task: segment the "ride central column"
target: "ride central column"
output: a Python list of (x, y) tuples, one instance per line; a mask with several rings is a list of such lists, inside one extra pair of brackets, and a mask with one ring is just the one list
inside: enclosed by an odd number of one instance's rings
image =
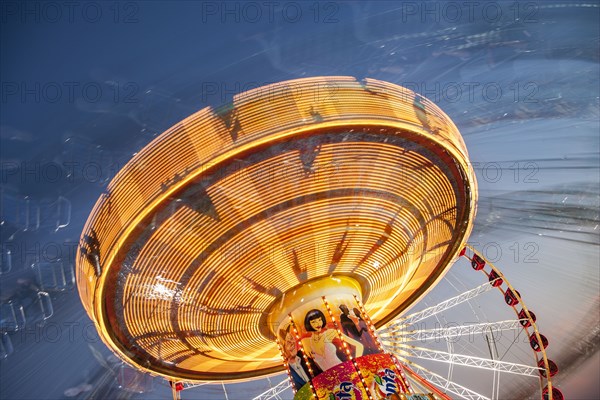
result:
[(276, 329), (277, 342), (293, 388), (296, 393), (294, 400), (315, 399), (351, 399), (355, 400), (380, 399), (402, 399), (401, 394), (410, 394), (410, 389), (403, 375), (401, 366), (392, 355), (386, 353), (375, 336), (374, 327), (361, 302), (362, 292), (360, 284), (353, 279), (345, 276), (336, 276), (308, 282), (284, 294), (271, 310), (271, 322)]

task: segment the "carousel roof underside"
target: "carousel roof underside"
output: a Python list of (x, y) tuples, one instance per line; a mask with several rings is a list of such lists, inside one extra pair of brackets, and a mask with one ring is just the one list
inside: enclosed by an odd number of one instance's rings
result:
[(85, 227), (78, 264), (78, 285), (85, 307), (98, 326), (102, 339), (125, 360), (153, 373), (184, 380), (238, 380), (281, 371), (281, 360), (267, 319), (270, 307), (296, 286), (318, 277), (342, 275), (355, 278), (362, 286), (364, 306), (379, 327), (421, 298), (443, 275), (470, 232), (475, 211), (477, 188), (465, 148), (457, 128), (434, 104), (403, 88), (376, 80), (357, 81), (347, 76), (296, 80), (263, 87), (237, 96), (231, 106), (202, 110), (171, 128), (139, 152), (120, 172), (97, 203)]

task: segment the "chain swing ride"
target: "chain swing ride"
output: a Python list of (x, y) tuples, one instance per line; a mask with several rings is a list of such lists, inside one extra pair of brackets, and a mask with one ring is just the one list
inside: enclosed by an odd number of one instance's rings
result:
[[(466, 366), (493, 371), (493, 398), (499, 397), (499, 372), (537, 377), (541, 399), (563, 399), (551, 382), (558, 369), (545, 353), (548, 341), (538, 330), (535, 316), (500, 270), (467, 244), (476, 212), (477, 185), (466, 147), (456, 126), (435, 104), (406, 88), (373, 79), (357, 80), (351, 77), (313, 77), (272, 84), (236, 95), (232, 104), (216, 109), (206, 108), (181, 121), (146, 146), (118, 173), (96, 204), (84, 228), (76, 267), (80, 296), (104, 343), (124, 361), (140, 370), (169, 380), (175, 400), (183, 391), (210, 382), (224, 384), (287, 372), (288, 377), (254, 399), (273, 399), (292, 386), (296, 400), (311, 399), (489, 399), (452, 379), (453, 366)], [(501, 291), (507, 305), (515, 311), (515, 320), (428, 329), (412, 329), (418, 323), (495, 288)], [(405, 312), (420, 301), (441, 280), (459, 257), (487, 276), (483, 285), (409, 316)], [(490, 330), (523, 330), (533, 353), (533, 366), (501, 360)], [(445, 339), (450, 349), (453, 338), (475, 333), (487, 334), (490, 358), (425, 348), (409, 342)], [(446, 377), (416, 362), (412, 358), (442, 362), (451, 366)]]

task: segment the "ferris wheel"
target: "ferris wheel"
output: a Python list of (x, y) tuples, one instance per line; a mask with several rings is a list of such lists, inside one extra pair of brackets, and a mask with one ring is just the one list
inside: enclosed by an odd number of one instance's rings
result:
[[(103, 341), (124, 361), (142, 371), (166, 378), (176, 400), (183, 391), (211, 382), (220, 385), (227, 400), (227, 384), (267, 376), (270, 388), (254, 399), (276, 398), (292, 386), (295, 399), (497, 399), (505, 379), (538, 379), (540, 398), (562, 399), (562, 393), (551, 385), (558, 368), (546, 355), (547, 340), (538, 330), (535, 316), (499, 269), (466, 244), (473, 225), (477, 202), (477, 185), (466, 147), (456, 126), (435, 104), (405, 88), (377, 80), (346, 77), (304, 78), (263, 87), (236, 96), (233, 103), (216, 110), (205, 108), (165, 132), (136, 155), (112, 181), (90, 215), (80, 242), (77, 279), (81, 298)], [(407, 313), (427, 300), (452, 267), (464, 261), (466, 269), (480, 272), (482, 282), (453, 296), (416, 312)], [(513, 313), (512, 318), (489, 322), (483, 297), (498, 291), (495, 305)], [(491, 390), (477, 390), (487, 374), (491, 374)], [(271, 377), (284, 369), (288, 378), (274, 384)], [(522, 337), (526, 337), (528, 361), (523, 358)], [(519, 332), (512, 338), (502, 332)]]
[[(548, 398), (550, 389), (554, 399), (562, 399), (562, 393), (556, 388), (552, 388), (551, 378), (558, 373), (558, 367), (546, 354), (547, 338), (539, 332), (535, 314), (526, 307), (521, 296), (498, 269), (472, 247), (468, 245), (461, 253), (461, 257), (455, 264), (458, 276), (468, 273), (467, 269), (483, 272), (485, 283), (459, 293), (460, 278), (456, 276), (454, 282), (445, 277), (446, 286), (452, 286), (458, 294), (439, 303), (399, 318), (376, 331), (379, 339), (387, 350), (408, 366), (407, 374), (418, 386), (419, 378), (424, 378), (435, 385), (442, 395), (452, 398), (490, 400), (501, 398), (500, 389), (502, 385), (510, 387), (516, 397)], [(484, 304), (479, 300), (486, 296), (490, 297), (485, 304), (503, 306), (512, 312), (513, 318), (489, 322), (485, 311), (475, 311)], [(287, 378), (274, 385), (269, 381), (270, 388), (257, 396), (253, 400), (280, 399), (282, 394), (291, 387)], [(462, 321), (477, 321), (468, 323), (448, 322), (451, 309), (463, 315)], [(490, 352), (481, 355), (481, 343)], [(535, 389), (534, 381), (539, 381), (539, 389)], [(474, 375), (480, 381), (474, 385)], [(478, 391), (473, 386), (485, 388)], [(426, 324), (433, 319), (433, 324)]]
[[(469, 273), (465, 269), (479, 270), (487, 281), (480, 285), (441, 302), (397, 319), (375, 332), (387, 351), (393, 354), (407, 366), (406, 372), (416, 386), (423, 377), (435, 385), (442, 395), (452, 398), (490, 400), (500, 398), (500, 385), (510, 385), (516, 396), (522, 396), (549, 398), (548, 391), (552, 390), (553, 399), (562, 399), (562, 393), (556, 388), (552, 388), (551, 378), (558, 373), (558, 367), (546, 354), (547, 338), (539, 332), (535, 314), (526, 307), (521, 296), (498, 269), (470, 246), (464, 249), (454, 268), (462, 268), (457, 274)], [(513, 312), (513, 318), (490, 322), (486, 320), (485, 312), (478, 312), (474, 309), (481, 306), (480, 298), (489, 294), (497, 295), (489, 304), (504, 303), (507, 309)], [(277, 381), (273, 378), (266, 380), (269, 389), (252, 398), (256, 400), (282, 399), (282, 395), (290, 390), (291, 384), (287, 377)], [(458, 310), (477, 322), (459, 324), (456, 320), (450, 324), (446, 317), (448, 310)], [(478, 372), (479, 384), (486, 390), (478, 392), (473, 387), (473, 369)], [(531, 381), (539, 381), (539, 389), (528, 393), (519, 389), (532, 387)], [(490, 353), (474, 355), (483, 342)], [(204, 386), (183, 383), (178, 387), (182, 390)], [(434, 328), (426, 328), (429, 320), (434, 320)], [(467, 375), (460, 376), (459, 368), (468, 371)], [(445, 278), (448, 286), (455, 286), (459, 282), (454, 283)], [(223, 394), (227, 399), (227, 391), (223, 385)], [(500, 353), (499, 346), (504, 346)]]

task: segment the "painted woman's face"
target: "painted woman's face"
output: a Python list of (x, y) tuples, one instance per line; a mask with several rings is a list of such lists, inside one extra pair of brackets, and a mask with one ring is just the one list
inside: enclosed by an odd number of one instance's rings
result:
[(293, 336), (289, 331), (286, 335), (285, 340), (285, 349), (288, 355), (295, 355), (296, 351), (296, 342)]
[(318, 318), (312, 319), (309, 321), (311, 326), (314, 330), (319, 331), (323, 326), (323, 322), (321, 317), (316, 317)]

